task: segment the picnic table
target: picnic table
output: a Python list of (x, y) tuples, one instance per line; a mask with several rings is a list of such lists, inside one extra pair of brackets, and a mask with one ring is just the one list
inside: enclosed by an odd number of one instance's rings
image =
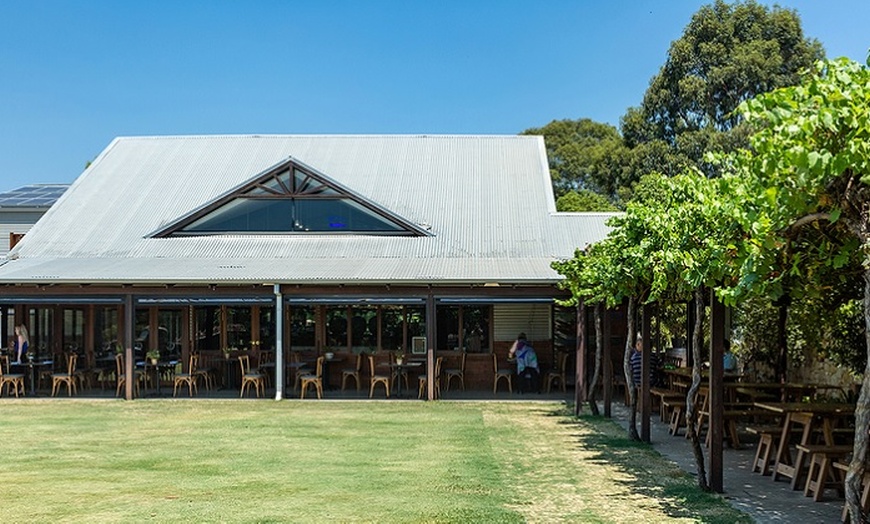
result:
[(820, 429), (825, 446), (835, 446), (834, 429), (841, 420), (854, 415), (855, 406), (847, 403), (755, 402), (755, 407), (785, 416), (782, 427), (774, 461), (772, 479), (776, 480), (781, 477), (791, 478), (791, 489), (797, 489), (802, 475), (802, 470), (807, 457), (806, 452), (798, 448), (793, 459), (791, 448), (790, 438), (793, 431), (801, 428), (799, 444), (805, 447), (813, 443), (812, 434)]

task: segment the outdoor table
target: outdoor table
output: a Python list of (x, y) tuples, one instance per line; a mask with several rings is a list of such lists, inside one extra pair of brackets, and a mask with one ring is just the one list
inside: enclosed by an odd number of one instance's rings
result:
[(170, 369), (174, 369), (177, 365), (179, 361), (159, 361), (155, 364), (153, 364), (148, 361), (142, 361), (147, 377), (148, 370), (150, 369), (154, 375), (154, 378), (156, 385), (155, 391), (153, 395), (158, 397), (162, 396), (161, 387), (161, 378), (162, 372)]
[(400, 397), (402, 393), (402, 379), (401, 381), (402, 372), (412, 368), (416, 368), (421, 367), (423, 363), (419, 361), (406, 361), (401, 364), (395, 363), (382, 363), (381, 366), (388, 366), (391, 368), (391, 372), (395, 373), (397, 377), (396, 397)]
[(799, 426), (802, 428), (799, 444), (805, 445), (812, 444), (811, 439), (813, 432), (820, 422), (825, 445), (834, 445), (833, 429), (839, 419), (854, 415), (855, 405), (843, 403), (796, 403), (756, 402), (754, 406), (785, 416), (775, 457), (772, 477), (774, 481), (783, 476), (791, 479), (791, 488), (797, 490), (805, 455), (798, 449), (793, 460), (789, 441), (793, 429)]
[(42, 360), (40, 361), (29, 359), (17, 364), (12, 364), (10, 368), (27, 368), (27, 372), (24, 376), (29, 377), (29, 396), (37, 397), (37, 391), (36, 387), (37, 379), (37, 370), (46, 367), (50, 368), (54, 365), (52, 360)]
[(334, 356), (332, 358), (328, 358), (324, 357), (323, 362), (322, 378), (324, 390), (328, 390), (332, 389), (329, 380), (330, 373), (329, 372), (330, 363), (339, 363), (345, 361), (344, 357)]

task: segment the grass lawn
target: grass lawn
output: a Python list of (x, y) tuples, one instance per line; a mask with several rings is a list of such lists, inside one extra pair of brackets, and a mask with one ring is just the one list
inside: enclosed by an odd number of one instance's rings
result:
[(629, 442), (615, 424), (601, 419), (569, 417), (563, 406), (557, 403), (437, 402), (364, 402), (197, 400), (192, 401), (4, 400), (0, 400), (0, 439), (4, 444), (0, 482), (0, 510), (4, 522), (527, 522), (751, 522), (716, 495), (699, 493), (693, 481), (644, 445)]

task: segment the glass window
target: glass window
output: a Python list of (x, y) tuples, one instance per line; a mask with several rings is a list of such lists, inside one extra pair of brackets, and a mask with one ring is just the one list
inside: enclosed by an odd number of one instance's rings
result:
[(418, 336), (426, 336), (425, 306), (406, 306), (405, 311), (405, 316), (407, 324), (407, 336), (405, 348), (407, 350), (412, 347), (412, 338)]
[(351, 308), (351, 343), (353, 352), (360, 352), (368, 349), (377, 347), (377, 308), (373, 306), (355, 306)]
[(204, 307), (196, 307), (194, 311), (195, 323), (195, 348), (197, 351), (206, 350), (221, 350), (220, 307), (216, 306), (206, 306)]
[(403, 306), (384, 306), (381, 308), (382, 322), (382, 326), (380, 348), (391, 351), (402, 349), (403, 323)]
[(292, 351), (313, 350), (315, 347), (317, 319), (315, 308), (310, 306), (293, 306), (290, 311), (291, 315), (291, 329), (290, 342)]
[(116, 345), (120, 340), (118, 329), (119, 328), (118, 317), (118, 309), (115, 307), (104, 307), (95, 309), (95, 344), (102, 356), (110, 356), (115, 354), (116, 350)]
[(345, 306), (328, 306), (326, 309), (326, 346), (337, 349), (347, 348), (348, 318), (348, 308)]
[(80, 309), (65, 308), (63, 311), (63, 329), (62, 333), (64, 350), (78, 353), (84, 349), (84, 311)]
[(463, 334), (462, 339), (463, 346), (468, 352), (477, 353), (485, 353), (490, 351), (489, 336), (489, 330), (491, 306), (461, 306), (463, 320), (462, 325)]
[(437, 306), (436, 311), (437, 322), (436, 333), (436, 348), (443, 350), (452, 350), (460, 348), (459, 329), (459, 306)]
[(227, 347), (241, 349), (247, 348), (250, 349), (251, 335), (251, 308), (247, 306), (234, 307), (227, 307), (226, 322), (227, 320)]
[(259, 338), (261, 350), (276, 350), (276, 334), (275, 311), (274, 307), (266, 306), (260, 306), (259, 311)]

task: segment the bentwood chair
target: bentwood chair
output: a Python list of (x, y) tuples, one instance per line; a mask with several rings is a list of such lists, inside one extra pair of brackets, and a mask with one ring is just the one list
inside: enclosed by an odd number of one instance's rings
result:
[(263, 394), (265, 394), (264, 377), (261, 373), (251, 370), (250, 365), (250, 357), (247, 355), (239, 355), (239, 359), (241, 371), (241, 384), (240, 397), (244, 397), (246, 389), (249, 390), (253, 385), (258, 399)]
[(310, 386), (314, 385), (318, 400), (322, 398), (323, 393), (322, 376), (325, 356), (321, 356), (317, 358), (315, 369), (316, 369), (315, 374), (307, 374), (300, 377), (300, 385), (301, 389), (300, 394), (300, 399), (304, 399), (306, 391)]
[(497, 355), (494, 353), (492, 354), (494, 377), (493, 393), (496, 393), (499, 382), (502, 378), (506, 381), (508, 386), (509, 392), (512, 393), (512, 377), (513, 371), (509, 368), (499, 368)]
[(24, 396), (25, 392), (24, 381), (24, 374), (10, 374), (10, 361), (8, 355), (2, 355), (0, 358), (0, 396), (2, 396), (4, 385), (6, 388), (8, 396), (14, 391), (16, 397), (19, 397), (19, 393)]
[[(437, 357), (434, 368), (434, 379), (433, 383), (435, 392), (435, 399), (439, 398), (441, 394), (440, 381), (441, 369), (444, 357)], [(418, 394), (418, 398), (422, 399), (428, 386), (428, 376), (424, 374), (418, 377), (419, 387)]]
[(376, 374), (375, 357), (370, 354), (368, 358), (370, 369), (370, 398), (372, 398), (375, 387), (379, 383), (384, 385), (387, 399), (390, 397), (390, 375)]
[(197, 382), (198, 376), (196, 372), (198, 365), (198, 354), (191, 354), (189, 360), (189, 364), (187, 372), (177, 373), (175, 374), (173, 384), (173, 397), (177, 396), (177, 390), (179, 386), (187, 385), (189, 390), (189, 396), (192, 397), (196, 389), (197, 391)]
[(464, 373), (466, 361), (466, 352), (462, 351), (460, 359), (460, 368), (449, 368), (445, 370), (445, 390), (448, 391), (452, 380), (454, 377), (459, 379), (461, 388), (463, 390), (465, 389), (464, 378)]
[(346, 382), (348, 378), (352, 378), (355, 380), (357, 391), (359, 391), (361, 387), (361, 382), (360, 373), (362, 365), (362, 354), (358, 354), (356, 357), (356, 363), (354, 368), (347, 368), (342, 370), (342, 384), (341, 388), (343, 392), (346, 387)]
[(66, 384), (68, 389), (68, 396), (72, 396), (74, 390), (77, 394), (77, 388), (76, 384), (77, 378), (76, 372), (77, 354), (73, 353), (70, 353), (67, 358), (67, 371), (65, 372), (52, 373), (52, 389), (51, 396), (55, 396), (62, 384)]
[[(116, 396), (120, 396), (122, 388), (125, 386), (126, 380), (126, 370), (124, 354), (122, 353), (117, 353), (115, 357), (116, 365), (116, 369), (115, 373), (116, 379)], [(145, 375), (143, 371), (138, 369), (134, 369), (134, 378), (133, 382), (135, 389), (135, 393), (138, 397), (140, 394), (140, 385), (145, 379)]]
[(558, 382), (564, 394), (566, 391), (566, 369), (569, 353), (563, 352), (558, 354), (557, 367), (549, 372), (546, 377), (546, 389), (547, 393), (550, 393), (553, 382)]

